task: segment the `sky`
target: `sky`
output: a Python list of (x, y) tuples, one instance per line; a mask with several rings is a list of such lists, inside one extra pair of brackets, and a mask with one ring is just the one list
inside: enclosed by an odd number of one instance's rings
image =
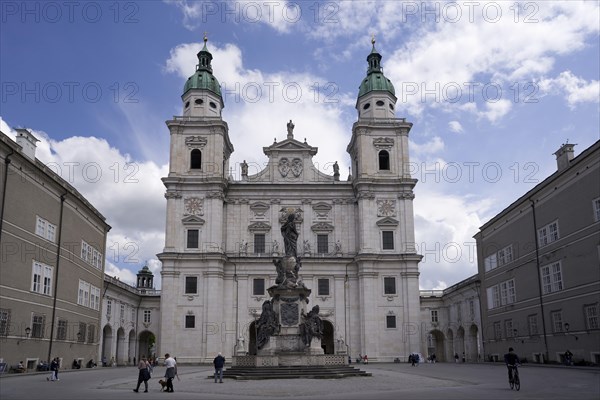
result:
[(231, 156), (232, 174), (238, 178), (241, 160), (263, 166), (267, 159), (261, 148), (286, 137), (286, 121), (294, 120), (296, 137), (320, 149), (313, 162), (323, 172), (333, 174), (332, 163), (337, 160), (344, 180), (351, 162), (346, 150), (357, 115), (355, 107), (359, 84), (365, 76), (372, 37), (381, 56), (384, 73), (393, 82), (397, 95), (396, 116), (414, 123), (409, 138), (412, 175), (417, 179), (414, 204), (416, 247), (424, 257), (420, 265), (420, 288), (444, 289), (478, 272), (474, 238), (478, 228), (556, 170), (555, 151), (564, 143), (575, 143), (576, 156), (599, 139), (600, 57), (600, 10), (598, 1), (479, 2), (363, 1), (174, 1), (4, 1), (0, 3), (0, 129), (14, 139), (14, 127), (28, 128), (40, 139), (36, 156), (77, 188), (104, 215), (111, 226), (106, 251), (105, 272), (133, 285), (137, 271), (148, 264), (160, 289), (160, 263), (156, 256), (164, 247), (166, 199), (161, 178), (168, 174), (169, 134), (165, 121), (182, 114), (181, 95), (186, 78), (193, 74), (205, 31), (213, 58), (213, 70), (223, 89), (225, 107), (223, 113), (235, 151)]

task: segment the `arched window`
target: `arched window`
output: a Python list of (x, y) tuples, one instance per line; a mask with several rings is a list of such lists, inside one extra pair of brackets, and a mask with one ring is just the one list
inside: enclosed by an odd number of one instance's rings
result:
[(379, 152), (379, 170), (389, 170), (390, 168), (389, 154), (387, 150), (383, 150)]
[(200, 150), (198, 149), (193, 149), (191, 152), (190, 164), (190, 168), (193, 169), (201, 169), (202, 161), (202, 155)]

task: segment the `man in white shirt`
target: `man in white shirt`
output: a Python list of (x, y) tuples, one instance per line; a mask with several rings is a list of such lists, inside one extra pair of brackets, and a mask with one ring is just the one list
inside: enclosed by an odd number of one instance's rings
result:
[(165, 357), (164, 365), (166, 366), (165, 378), (167, 378), (167, 392), (174, 392), (173, 385), (173, 380), (177, 374), (177, 368), (175, 359), (173, 358), (167, 353)]

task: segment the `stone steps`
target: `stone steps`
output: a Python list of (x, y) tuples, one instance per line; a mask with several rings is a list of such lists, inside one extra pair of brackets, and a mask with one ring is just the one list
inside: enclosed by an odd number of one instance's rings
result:
[(366, 372), (350, 366), (280, 366), (278, 367), (231, 367), (223, 371), (224, 378), (243, 380), (276, 379), (292, 379), (296, 378), (313, 379), (332, 379), (361, 376), (371, 376), (371, 373)]

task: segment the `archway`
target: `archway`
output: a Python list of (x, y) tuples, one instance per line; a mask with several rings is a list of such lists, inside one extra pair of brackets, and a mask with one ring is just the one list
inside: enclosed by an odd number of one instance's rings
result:
[(458, 353), (460, 361), (464, 362), (465, 361), (467, 356), (465, 350), (465, 332), (463, 327), (462, 326), (458, 328), (455, 343), (455, 349), (456, 353)]
[(477, 325), (473, 324), (469, 327), (468, 344), (468, 353), (469, 360), (474, 361), (479, 361), (479, 355), (480, 353), (478, 336), (479, 334)]
[(436, 360), (442, 362), (447, 360), (446, 355), (446, 350), (444, 334), (439, 330), (436, 329), (429, 332), (427, 340), (427, 350), (428, 354), (423, 356), (428, 357), (435, 353), (436, 356)]
[(454, 357), (455, 352), (454, 345), (454, 334), (452, 330), (453, 329), (448, 329), (447, 332), (447, 337), (446, 356), (446, 360), (454, 362), (455, 358)]
[(117, 365), (124, 365), (126, 360), (125, 357), (126, 357), (125, 340), (125, 333), (123, 328), (119, 328), (117, 332), (117, 336), (115, 356), (115, 361)]
[(107, 365), (111, 358), (113, 353), (112, 344), (113, 333), (110, 325), (106, 325), (103, 329), (102, 343), (101, 356), (101, 363), (103, 359), (106, 361)]
[(133, 329), (129, 332), (128, 343), (128, 354), (127, 361), (128, 365), (136, 365), (137, 361), (139, 361), (139, 357), (140, 356), (136, 355), (135, 349), (136, 349), (135, 343), (136, 337), (135, 331)]
[(154, 347), (156, 342), (156, 336), (152, 332), (148, 331), (144, 331), (140, 333), (138, 341), (138, 358), (145, 356), (151, 358), (155, 358), (156, 356)]
[(323, 336), (321, 340), (321, 346), (326, 354), (335, 354), (334, 339), (334, 329), (333, 324), (329, 321), (323, 319)]

